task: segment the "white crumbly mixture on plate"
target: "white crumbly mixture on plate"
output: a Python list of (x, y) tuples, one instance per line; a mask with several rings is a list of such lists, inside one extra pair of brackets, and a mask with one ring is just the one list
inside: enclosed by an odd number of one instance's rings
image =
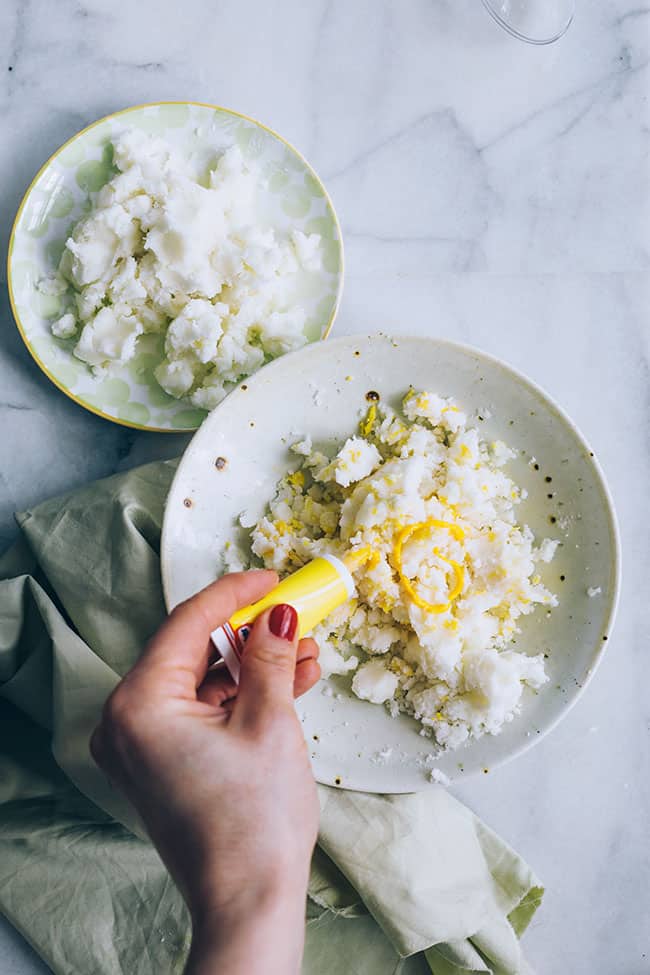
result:
[(212, 409), (240, 379), (251, 374), (267, 360), (304, 345), (306, 312), (291, 299), (290, 281), (298, 271), (318, 272), (322, 264), (320, 235), (306, 235), (297, 230), (282, 237), (271, 228), (258, 225), (254, 201), (262, 179), (235, 146), (217, 154), (201, 183), (189, 162), (170, 143), (132, 129), (113, 140), (113, 159), (118, 172), (94, 197), (90, 212), (78, 222), (65, 246), (58, 273), (41, 283), (41, 290), (73, 288), (69, 310), (52, 325), (52, 334), (61, 339), (77, 338), (73, 353), (99, 374), (134, 358), (139, 337), (145, 333), (163, 333), (165, 356), (154, 373), (163, 390), (176, 398), (187, 397), (197, 408)]
[[(342, 606), (312, 633), (321, 647), (322, 674), (351, 674), (351, 688), (358, 697), (414, 716), (439, 747), (451, 749), (485, 733), (496, 734), (520, 711), (524, 686), (536, 690), (546, 682), (543, 654), (528, 656), (513, 645), (522, 617), (541, 607), (557, 606), (556, 597), (542, 584), (536, 565), (552, 559), (557, 543), (544, 538), (538, 546), (530, 529), (517, 523), (516, 507), (525, 495), (503, 469), (515, 454), (502, 442), (485, 443), (454, 400), (410, 390), (399, 413), (378, 402), (371, 402), (358, 430), (333, 457), (313, 448), (309, 436), (292, 446), (301, 464), (282, 478), (267, 512), (251, 530), (251, 551), (266, 566), (286, 575), (318, 554), (365, 550), (368, 561), (355, 573), (358, 597)], [(246, 557), (232, 545), (224, 553), (227, 567), (246, 565)]]

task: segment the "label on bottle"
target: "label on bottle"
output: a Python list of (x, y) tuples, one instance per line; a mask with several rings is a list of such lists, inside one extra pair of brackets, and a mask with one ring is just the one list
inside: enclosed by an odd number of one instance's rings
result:
[(252, 622), (245, 622), (234, 628), (229, 621), (212, 632), (211, 638), (216, 650), (219, 652), (235, 682), (239, 682), (240, 666), (240, 661), (244, 646), (252, 629)]

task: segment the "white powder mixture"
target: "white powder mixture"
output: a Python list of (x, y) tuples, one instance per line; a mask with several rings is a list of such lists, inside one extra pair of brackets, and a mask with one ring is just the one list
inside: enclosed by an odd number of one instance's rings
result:
[[(516, 507), (525, 495), (503, 469), (515, 454), (502, 442), (484, 442), (456, 403), (432, 393), (409, 391), (400, 413), (373, 401), (358, 430), (333, 457), (313, 449), (308, 437), (292, 446), (302, 462), (282, 479), (267, 512), (251, 530), (252, 552), (266, 565), (285, 575), (320, 553), (342, 554), (365, 549), (369, 559), (355, 574), (358, 597), (342, 606), (315, 630), (323, 674), (351, 674), (351, 690), (364, 700), (413, 715), (439, 746), (450, 749), (485, 733), (496, 734), (520, 711), (524, 686), (536, 690), (547, 681), (542, 653), (530, 657), (513, 646), (521, 618), (539, 606), (557, 606), (556, 597), (543, 585), (536, 566), (552, 559), (557, 543), (545, 538), (538, 547), (530, 529), (517, 523)], [(225, 553), (226, 566), (235, 568), (250, 561), (232, 547)]]
[(281, 238), (272, 228), (259, 226), (254, 202), (261, 183), (260, 174), (245, 161), (237, 146), (217, 154), (201, 182), (187, 159), (165, 141), (132, 129), (114, 140), (114, 162), (119, 172), (95, 196), (90, 212), (78, 222), (67, 242), (56, 279), (43, 286), (73, 286), (70, 308), (52, 327), (53, 334), (62, 339), (77, 338), (74, 354), (99, 374), (134, 358), (140, 334), (164, 333), (165, 356), (154, 373), (163, 390), (175, 397), (187, 397), (197, 408), (213, 409), (234, 385), (270, 359), (304, 345), (305, 310), (291, 300), (290, 281), (298, 271), (317, 272), (321, 266), (321, 237), (295, 231)]

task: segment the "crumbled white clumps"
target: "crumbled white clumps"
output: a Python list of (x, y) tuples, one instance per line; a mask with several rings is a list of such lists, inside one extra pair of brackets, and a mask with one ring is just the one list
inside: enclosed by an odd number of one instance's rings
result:
[[(268, 567), (286, 574), (322, 552), (340, 556), (351, 550), (366, 549), (371, 558), (356, 572), (357, 598), (346, 603), (313, 631), (321, 647), (320, 665), (324, 675), (352, 673), (352, 691), (361, 699), (386, 706), (392, 715), (405, 711), (420, 721), (423, 733), (444, 748), (455, 748), (470, 738), (497, 733), (520, 712), (524, 687), (536, 690), (547, 681), (542, 654), (527, 656), (513, 644), (521, 618), (541, 605), (547, 609), (558, 604), (537, 573), (537, 566), (550, 560), (558, 543), (547, 538), (537, 547), (531, 530), (516, 520), (516, 506), (526, 495), (502, 469), (515, 455), (503, 442), (485, 442), (457, 404), (434, 393), (410, 391), (399, 414), (381, 403), (371, 406), (360, 424), (361, 435), (351, 436), (333, 457), (315, 449), (309, 435), (291, 447), (301, 465), (281, 479), (276, 495), (251, 532), (252, 552)], [(419, 529), (403, 535), (410, 525)]]
[(173, 397), (187, 397), (195, 406), (208, 410), (217, 405), (235, 384), (268, 360), (305, 344), (306, 312), (292, 299), (290, 281), (298, 271), (315, 272), (321, 269), (321, 236), (295, 230), (282, 239), (273, 229), (258, 226), (254, 202), (261, 179), (234, 145), (219, 156), (202, 182), (192, 170), (191, 162), (165, 141), (132, 129), (114, 140), (115, 176), (95, 195), (90, 213), (78, 222), (66, 244), (58, 272), (40, 286), (44, 294), (60, 294), (72, 285), (72, 305), (52, 327), (53, 335), (66, 339), (80, 333), (74, 354), (100, 375), (135, 355), (139, 337), (145, 333), (163, 333), (165, 357), (154, 372), (159, 385)]
[(319, 271), (321, 267), (320, 240), (320, 236), (316, 234), (306, 235), (300, 231), (294, 230), (291, 235), (291, 239), (293, 243), (299, 263), (305, 270), (315, 272)]
[(70, 338), (76, 334), (77, 330), (77, 324), (74, 314), (66, 313), (57, 320), (51, 326), (51, 330), (53, 335), (58, 338), (65, 339)]
[(538, 556), (541, 561), (548, 564), (553, 558), (560, 543), (559, 540), (554, 540), (545, 538), (540, 545), (539, 548)]
[(108, 361), (127, 361), (132, 358), (135, 352), (137, 337), (144, 331), (141, 322), (125, 308), (121, 309), (117, 306), (106, 306), (99, 309), (92, 319), (84, 326), (74, 352), (76, 356), (92, 366), (101, 367)]
[(294, 453), (301, 455), (308, 458), (312, 452), (313, 442), (311, 437), (308, 434), (304, 439), (300, 440), (293, 444), (291, 448)]
[(387, 669), (385, 664), (379, 660), (370, 660), (360, 666), (354, 675), (352, 683), (352, 689), (359, 698), (377, 704), (381, 704), (388, 700), (393, 698), (399, 684), (399, 679), (397, 675)]
[(361, 480), (378, 467), (382, 459), (376, 446), (359, 437), (353, 437), (348, 439), (337, 455), (332, 466), (335, 482), (343, 487), (348, 487), (351, 483)]
[(429, 772), (429, 777), (430, 781), (441, 785), (447, 787), (451, 784), (451, 779), (443, 772), (437, 768), (432, 768)]
[(66, 292), (68, 285), (64, 278), (57, 272), (53, 272), (41, 278), (37, 283), (37, 289), (41, 294), (49, 296), (58, 296), (62, 295)]
[(602, 594), (602, 588), (599, 586), (595, 587), (589, 587), (587, 590), (587, 594), (589, 598), (594, 598)]
[(242, 550), (239, 545), (234, 544), (230, 541), (226, 541), (223, 551), (223, 562), (225, 571), (231, 573), (244, 571), (247, 567), (247, 559), (245, 554)]
[(334, 643), (327, 639), (323, 639), (320, 644), (319, 662), (323, 672), (329, 675), (337, 674), (342, 675), (355, 670), (359, 663), (359, 658), (353, 654), (347, 657), (343, 657), (338, 651)]

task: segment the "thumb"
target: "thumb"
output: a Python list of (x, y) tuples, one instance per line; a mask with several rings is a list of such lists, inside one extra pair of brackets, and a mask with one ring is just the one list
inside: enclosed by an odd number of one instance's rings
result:
[(260, 615), (255, 621), (242, 655), (239, 688), (233, 715), (236, 721), (240, 717), (245, 722), (266, 719), (275, 709), (289, 704), (293, 708), (293, 688), (295, 673), (298, 638), (298, 616), (294, 607), (288, 604), (279, 604)]

